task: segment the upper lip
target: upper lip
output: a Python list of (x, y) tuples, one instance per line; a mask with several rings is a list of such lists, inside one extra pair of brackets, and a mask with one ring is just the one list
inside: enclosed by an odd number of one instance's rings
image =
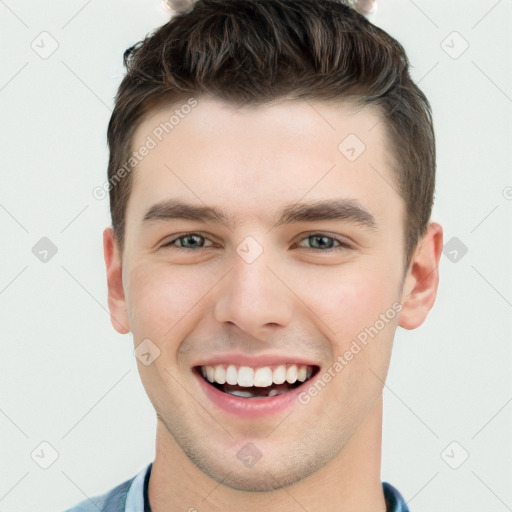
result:
[(218, 354), (207, 359), (205, 359), (195, 365), (196, 366), (214, 366), (222, 364), (228, 365), (230, 364), (242, 366), (259, 367), (283, 364), (295, 364), (315, 367), (320, 366), (316, 363), (303, 358), (289, 355), (275, 354), (266, 354), (257, 356), (240, 353), (232, 353), (230, 354)]

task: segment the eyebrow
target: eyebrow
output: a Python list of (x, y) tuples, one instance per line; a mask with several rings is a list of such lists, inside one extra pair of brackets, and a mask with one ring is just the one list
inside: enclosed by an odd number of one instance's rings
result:
[[(310, 222), (327, 220), (346, 221), (354, 223), (370, 230), (377, 230), (377, 224), (373, 215), (358, 201), (350, 199), (329, 199), (303, 203), (290, 203), (281, 210), (279, 217), (273, 227), (302, 222)], [(217, 208), (205, 205), (196, 205), (183, 201), (170, 199), (160, 202), (150, 207), (145, 214), (140, 225), (140, 229), (151, 222), (156, 221), (166, 221), (176, 219), (182, 219), (206, 223), (210, 222), (232, 228), (236, 225), (236, 219)]]

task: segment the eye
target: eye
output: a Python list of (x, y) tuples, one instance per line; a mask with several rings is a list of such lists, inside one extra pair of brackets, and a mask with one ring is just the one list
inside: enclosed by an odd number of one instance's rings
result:
[[(207, 240), (206, 237), (199, 233), (186, 233), (177, 237), (162, 245), (161, 247), (171, 247), (175, 249), (182, 250), (194, 250), (203, 249), (198, 244), (203, 240)], [(183, 244), (180, 247), (174, 244), (179, 241)]]
[[(350, 249), (350, 245), (343, 241), (333, 237), (327, 235), (323, 233), (314, 233), (302, 239), (301, 241), (306, 240), (311, 243), (314, 247), (304, 247), (307, 249), (319, 250), (323, 252), (327, 252), (339, 250), (343, 250)], [(333, 243), (338, 245), (333, 247)]]

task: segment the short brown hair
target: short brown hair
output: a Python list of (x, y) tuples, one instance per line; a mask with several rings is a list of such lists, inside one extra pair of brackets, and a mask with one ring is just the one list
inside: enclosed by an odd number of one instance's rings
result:
[(192, 96), (209, 96), (241, 107), (262, 105), (281, 98), (334, 101), (343, 100), (361, 107), (374, 107), (380, 113), (390, 145), (390, 156), (396, 183), (392, 185), (405, 201), (405, 269), (409, 266), (412, 255), (429, 222), (434, 198), (436, 161), (435, 140), (430, 103), (410, 77), (408, 58), (401, 44), (341, 0), (198, 0), (187, 12), (176, 15), (146, 38), (125, 51), (124, 60), (127, 72), (120, 85), (108, 129), (110, 155), (108, 168), (110, 205), (113, 230), (123, 252), (126, 208), (132, 183), (132, 172), (120, 179), (118, 172), (130, 158), (133, 133), (143, 118), (165, 104), (171, 104)]

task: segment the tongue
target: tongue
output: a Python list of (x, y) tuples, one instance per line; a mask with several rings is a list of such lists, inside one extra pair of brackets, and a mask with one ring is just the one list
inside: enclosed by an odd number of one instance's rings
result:
[(279, 394), (285, 393), (291, 390), (294, 386), (286, 382), (282, 384), (274, 384), (270, 386), (266, 387), (258, 387), (254, 386), (250, 387), (244, 387), (237, 385), (232, 385), (228, 384), (218, 385), (220, 390), (224, 392), (228, 392), (239, 391), (250, 392), (254, 396), (268, 396), (271, 391), (274, 390)]

